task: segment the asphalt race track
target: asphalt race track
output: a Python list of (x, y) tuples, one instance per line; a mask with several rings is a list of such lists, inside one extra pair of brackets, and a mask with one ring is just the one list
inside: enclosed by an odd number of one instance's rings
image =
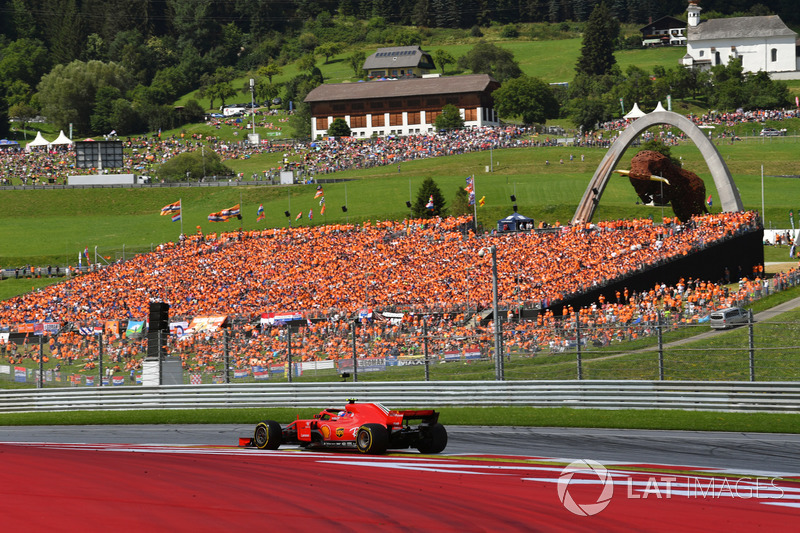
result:
[(239, 436), (251, 436), (252, 426), (226, 425), (193, 425), (185, 426), (95, 426), (3, 427), (0, 431), (0, 510), (5, 530), (213, 531), (247, 529), (386, 531), (716, 531), (784, 530), (800, 522), (800, 435), (486, 427), (450, 427), (447, 452), (435, 457), (409, 452), (377, 457), (350, 452), (303, 452), (287, 447), (274, 452), (235, 447)]

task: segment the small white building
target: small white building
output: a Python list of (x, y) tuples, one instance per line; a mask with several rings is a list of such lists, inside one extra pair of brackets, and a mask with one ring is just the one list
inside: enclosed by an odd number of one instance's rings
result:
[(680, 62), (685, 66), (691, 68), (706, 69), (718, 65), (727, 65), (732, 59), (741, 58), (743, 71), (753, 73), (761, 71), (769, 73), (772, 77), (781, 78), (793, 77), (800, 69), (797, 51), (797, 33), (788, 28), (778, 15), (766, 16), (738, 17), (700, 21), (700, 8), (694, 1), (690, 1), (687, 9), (688, 15), (687, 52)]

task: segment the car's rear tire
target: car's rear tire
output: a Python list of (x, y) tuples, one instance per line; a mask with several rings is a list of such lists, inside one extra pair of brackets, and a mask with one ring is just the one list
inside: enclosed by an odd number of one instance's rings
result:
[(445, 449), (448, 439), (447, 432), (444, 426), (440, 423), (436, 423), (428, 429), (426, 436), (419, 440), (417, 448), (421, 453), (428, 454), (434, 454), (439, 453)]
[(378, 424), (364, 424), (358, 430), (356, 436), (356, 446), (361, 453), (370, 454), (382, 454), (387, 450), (389, 442), (389, 432), (385, 426)]
[(280, 446), (282, 438), (282, 430), (280, 424), (275, 421), (267, 420), (258, 423), (255, 429), (253, 440), (255, 446), (260, 449), (276, 450)]

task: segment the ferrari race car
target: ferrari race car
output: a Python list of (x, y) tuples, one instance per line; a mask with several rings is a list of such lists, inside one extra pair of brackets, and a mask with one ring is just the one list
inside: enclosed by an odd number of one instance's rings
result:
[[(258, 423), (252, 439), (240, 438), (240, 445), (273, 450), (284, 444), (298, 444), (305, 448), (354, 447), (365, 454), (380, 454), (389, 449), (417, 448), (420, 452), (428, 454), (441, 452), (447, 445), (447, 433), (445, 427), (438, 422), (439, 413), (433, 410), (412, 410), (392, 411), (378, 403), (358, 403), (350, 399), (343, 409), (325, 409), (311, 419), (304, 420), (298, 419), (283, 428), (278, 422), (267, 420)], [(410, 421), (420, 421), (413, 427)]]

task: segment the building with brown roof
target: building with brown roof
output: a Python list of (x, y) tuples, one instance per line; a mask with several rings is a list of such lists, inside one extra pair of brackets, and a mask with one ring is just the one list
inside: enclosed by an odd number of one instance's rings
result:
[(362, 68), (366, 73), (368, 79), (410, 77), (420, 77), (429, 73), (435, 69), (434, 61), (429, 53), (425, 52), (418, 46), (398, 46), (389, 48), (380, 48), (366, 59)]
[(453, 104), (459, 109), (467, 127), (498, 126), (499, 118), (493, 104), (492, 94), (501, 84), (485, 73), (460, 76), (411, 78), (394, 80), (331, 84), (323, 84), (310, 92), (304, 100), (311, 106), (312, 138), (326, 135), (329, 125), (337, 118), (342, 118), (347, 122), (354, 137), (365, 138), (374, 136), (407, 135), (433, 132), (436, 119), (446, 104)]

